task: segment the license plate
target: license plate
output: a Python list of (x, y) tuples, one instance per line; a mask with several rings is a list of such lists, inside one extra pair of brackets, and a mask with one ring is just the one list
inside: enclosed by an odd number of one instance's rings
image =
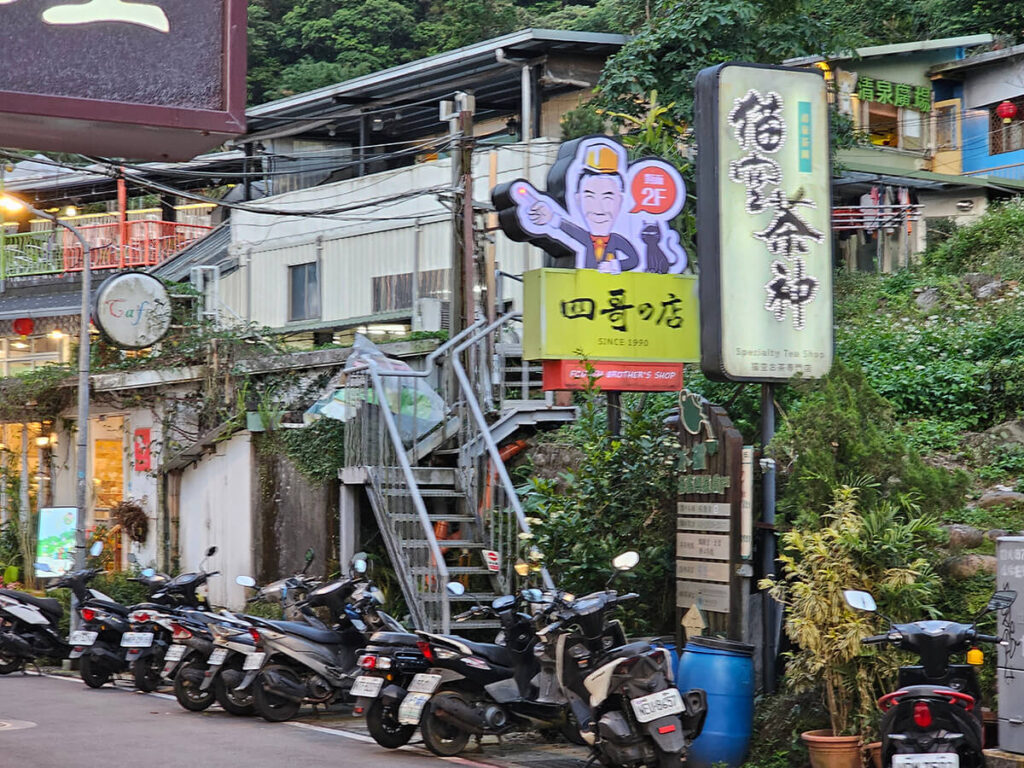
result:
[(893, 754), (892, 759), (892, 768), (959, 768), (959, 757), (957, 753), (915, 753), (911, 754)]
[(262, 665), (266, 655), (265, 653), (252, 653), (247, 655), (246, 656), (243, 665), (243, 670), (249, 671), (259, 669)]
[(166, 662), (175, 662), (180, 660), (185, 655), (186, 649), (185, 645), (173, 644), (167, 649), (164, 658)]
[(419, 724), (423, 709), (431, 697), (431, 694), (425, 693), (409, 693), (404, 699), (399, 707), (398, 716), (399, 723), (405, 725), (415, 725)]
[(425, 673), (418, 673), (413, 678), (408, 688), (408, 693), (415, 693), (432, 694), (439, 684), (442, 678), (441, 675)]
[(151, 647), (154, 636), (152, 632), (127, 632), (122, 636), (121, 643), (121, 647), (134, 648)]
[(661, 717), (675, 714), (685, 711), (681, 696), (678, 690), (673, 687), (653, 694), (630, 700), (636, 719), (641, 723), (645, 723)]
[(359, 697), (376, 698), (383, 686), (384, 679), (380, 677), (368, 676), (359, 676), (354, 682), (350, 692), (353, 697)]
[(212, 666), (217, 666), (222, 664), (228, 655), (228, 649), (224, 648), (216, 648), (211, 653), (208, 659), (208, 664)]
[(95, 641), (98, 636), (98, 632), (92, 631), (84, 631), (80, 630), (71, 633), (68, 641), (69, 645), (78, 646), (91, 646)]

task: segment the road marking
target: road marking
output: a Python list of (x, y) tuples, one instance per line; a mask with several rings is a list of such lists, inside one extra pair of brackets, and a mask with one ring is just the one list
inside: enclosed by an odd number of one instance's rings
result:
[[(297, 728), (326, 734), (364, 743), (376, 744), (372, 737), (361, 734), (339, 729), (334, 729), (302, 722), (292, 721), (287, 721), (283, 724)], [(476, 768), (506, 768), (496, 763), (489, 763), (456, 756), (452, 757), (442, 757), (434, 755), (424, 748), (412, 745), (406, 745), (398, 749), (425, 755), (456, 764)], [(67, 681), (73, 683), (85, 684), (80, 678), (57, 675), (46, 673), (26, 672), (27, 675), (40, 676)], [(136, 693), (176, 701), (176, 697), (170, 694), (155, 692), (147, 693), (133, 690), (124, 692)], [(121, 690), (115, 686), (115, 690)]]
[(11, 720), (0, 720), (0, 733), (11, 730), (27, 729), (29, 728), (36, 727), (37, 723), (29, 721)]

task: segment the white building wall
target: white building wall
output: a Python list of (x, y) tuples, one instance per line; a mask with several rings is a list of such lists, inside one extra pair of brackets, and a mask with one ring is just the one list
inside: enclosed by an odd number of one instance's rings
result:
[[(134, 553), (142, 565), (156, 567), (160, 537), (159, 520), (159, 496), (157, 472), (161, 456), (162, 436), (160, 421), (154, 417), (153, 409), (137, 409), (129, 413), (125, 420), (125, 430), (128, 458), (125, 469), (124, 482), (124, 496), (140, 500), (148, 518), (149, 532), (145, 543), (129, 542), (125, 551)], [(136, 466), (134, 441), (135, 433), (139, 429), (150, 429), (151, 470), (141, 470)]]
[(191, 571), (197, 568), (208, 546), (217, 546), (218, 552), (206, 562), (206, 570), (220, 570), (220, 574), (211, 578), (208, 583), (209, 600), (215, 605), (238, 609), (244, 607), (245, 589), (234, 582), (237, 575), (251, 575), (253, 571), (252, 542), (252, 507), (253, 479), (252, 446), (249, 432), (243, 432), (219, 444), (214, 454), (205, 456), (196, 464), (185, 469), (182, 475), (179, 510), (181, 571)]
[[(232, 314), (274, 328), (288, 328), (288, 266), (321, 260), (321, 319), (325, 322), (339, 322), (372, 314), (372, 277), (413, 272), (416, 226), (420, 226), (419, 271), (451, 267), (453, 244), (451, 214), (439, 198), (439, 192), (450, 199), (451, 167), (449, 158), (261, 200), (258, 204), (276, 209), (299, 210), (351, 209), (343, 213), (303, 217), (258, 214), (236, 210), (232, 226), (232, 249), (243, 267), (221, 282), (221, 298)], [(546, 186), (546, 174), (557, 153), (558, 142), (539, 141), (529, 144), (504, 145), (474, 153), (474, 199), (481, 203), (490, 203), (492, 151), (497, 159), (496, 184), (523, 176), (542, 189)], [(495, 233), (495, 256), (499, 269), (515, 274), (542, 266), (544, 253), (531, 245), (513, 242), (500, 233)], [(367, 201), (393, 197), (424, 189), (434, 190), (427, 194), (364, 206)], [(505, 296), (519, 301), (519, 283), (505, 280)]]

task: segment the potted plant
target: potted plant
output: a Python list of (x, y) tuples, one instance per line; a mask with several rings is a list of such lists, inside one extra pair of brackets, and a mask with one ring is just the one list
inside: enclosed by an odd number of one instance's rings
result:
[(821, 527), (788, 530), (780, 538), (782, 572), (777, 579), (763, 581), (761, 586), (786, 607), (785, 631), (798, 650), (790, 653), (785, 679), (796, 690), (822, 689), (831, 728), (803, 733), (802, 737), (810, 752), (812, 768), (861, 768), (862, 737), (871, 731), (875, 718), (875, 700), (895, 674), (895, 664), (861, 646), (860, 638), (877, 632), (870, 615), (850, 611), (843, 598), (843, 589), (863, 589), (874, 593), (890, 615), (922, 614), (939, 581), (928, 560), (921, 555), (939, 534), (934, 521), (918, 514), (915, 506), (904, 501), (900, 507), (884, 500), (868, 510), (862, 508), (858, 487), (842, 486), (834, 489), (833, 501), (821, 519)]

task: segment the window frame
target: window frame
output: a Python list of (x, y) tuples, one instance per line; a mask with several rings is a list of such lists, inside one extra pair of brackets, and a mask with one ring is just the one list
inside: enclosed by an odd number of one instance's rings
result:
[[(318, 260), (288, 266), (288, 278), (287, 282), (288, 300), (288, 322), (290, 323), (321, 319), (322, 313), (322, 301)], [(295, 302), (296, 277), (301, 269), (303, 307), (301, 315), (297, 313)], [(313, 277), (312, 282), (310, 278), (311, 273)], [(311, 282), (313, 287), (311, 291)]]

